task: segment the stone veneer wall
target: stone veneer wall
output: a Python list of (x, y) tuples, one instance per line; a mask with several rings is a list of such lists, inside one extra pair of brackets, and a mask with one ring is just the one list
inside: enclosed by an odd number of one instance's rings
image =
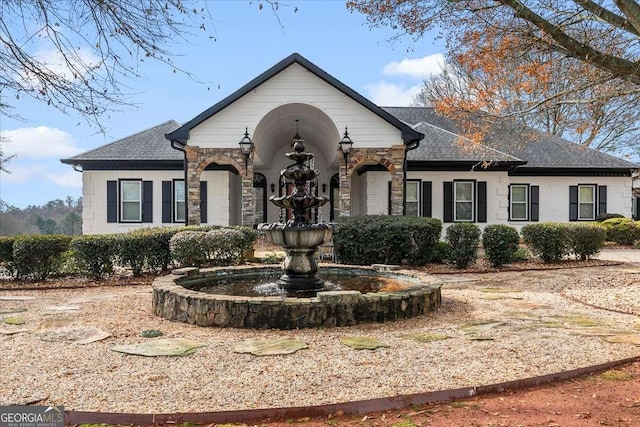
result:
[(213, 280), (236, 275), (272, 275), (279, 271), (279, 267), (252, 267), (220, 268), (200, 270), (193, 268), (180, 269), (167, 276), (155, 280), (153, 286), (153, 310), (155, 314), (170, 320), (205, 326), (269, 329), (291, 329), (323, 326), (328, 327), (353, 325), (364, 322), (378, 322), (393, 321), (423, 315), (437, 310), (441, 305), (440, 283), (432, 277), (409, 272), (380, 273), (373, 268), (341, 266), (329, 267), (323, 265), (323, 272), (331, 276), (362, 274), (395, 277), (402, 281), (411, 281), (412, 285), (403, 290), (362, 294), (357, 291), (341, 291), (319, 292), (316, 297), (309, 298), (247, 297), (209, 294), (192, 290), (182, 286), (209, 277)]

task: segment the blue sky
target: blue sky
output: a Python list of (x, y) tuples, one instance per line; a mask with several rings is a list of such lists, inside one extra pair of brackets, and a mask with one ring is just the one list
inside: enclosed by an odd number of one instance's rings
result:
[(103, 135), (90, 127), (77, 115), (65, 115), (49, 107), (26, 100), (11, 100), (14, 110), (26, 120), (20, 121), (0, 115), (0, 133), (12, 141), (3, 145), (4, 155), (17, 155), (8, 167), (12, 174), (0, 173), (0, 199), (11, 205), (23, 208), (29, 205), (40, 205), (50, 200), (81, 197), (81, 174), (58, 160), (72, 156), (156, 125), (170, 119), (183, 123), (222, 99), (282, 59), (296, 51), (344, 83), (379, 105), (408, 106), (426, 76), (438, 71), (444, 49), (432, 35), (414, 41), (407, 37), (393, 43), (387, 41), (395, 34), (389, 29), (369, 29), (364, 16), (347, 10), (344, 1), (285, 1), (278, 13), (280, 24), (268, 6), (260, 10), (256, 1), (210, 1), (208, 5), (214, 21), (216, 41), (195, 30), (187, 43), (176, 44), (170, 47), (177, 66), (194, 74), (202, 84), (159, 63), (147, 62), (140, 66), (141, 79), (123, 81), (135, 95), (130, 99), (137, 107), (125, 108), (101, 120), (107, 132)]

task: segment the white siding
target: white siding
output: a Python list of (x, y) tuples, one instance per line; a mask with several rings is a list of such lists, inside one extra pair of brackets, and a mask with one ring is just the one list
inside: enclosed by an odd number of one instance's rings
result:
[(252, 133), (257, 123), (270, 111), (282, 105), (293, 103), (309, 104), (321, 110), (333, 120), (337, 129), (343, 130), (347, 125), (352, 138), (362, 147), (388, 147), (394, 145), (403, 144), (399, 130), (298, 64), (292, 65), (191, 130), (188, 145), (214, 148), (231, 147), (235, 148), (247, 125)]

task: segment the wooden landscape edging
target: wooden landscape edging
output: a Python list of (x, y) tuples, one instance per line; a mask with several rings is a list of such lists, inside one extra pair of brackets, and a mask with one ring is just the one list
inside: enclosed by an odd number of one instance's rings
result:
[(567, 371), (477, 387), (470, 387), (381, 398), (324, 405), (301, 407), (255, 409), (211, 412), (143, 414), (78, 411), (65, 412), (65, 425), (70, 426), (82, 424), (136, 425), (143, 426), (176, 425), (183, 423), (210, 424), (265, 422), (307, 417), (314, 418), (320, 417), (326, 418), (340, 411), (345, 415), (363, 414), (378, 411), (403, 409), (411, 406), (445, 402), (512, 390), (518, 390), (565, 380), (610, 369), (614, 367), (640, 361), (640, 356), (633, 357)]

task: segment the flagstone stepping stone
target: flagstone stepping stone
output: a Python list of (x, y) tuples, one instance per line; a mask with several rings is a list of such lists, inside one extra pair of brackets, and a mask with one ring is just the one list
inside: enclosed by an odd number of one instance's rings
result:
[(479, 280), (476, 278), (462, 277), (458, 276), (446, 275), (437, 275), (438, 279), (443, 282), (457, 283), (468, 282), (475, 282)]
[(536, 309), (547, 308), (551, 308), (550, 306), (546, 304), (542, 304), (529, 301), (512, 301), (514, 302), (509, 302), (509, 305), (514, 306), (525, 309)]
[(143, 337), (148, 338), (153, 338), (158, 337), (163, 335), (163, 334), (160, 330), (150, 329), (151, 330), (146, 330), (142, 331), (140, 335)]
[(13, 316), (15, 317), (11, 317), (4, 319), (3, 318), (3, 322), (10, 325), (22, 325), (26, 323), (26, 321), (23, 317), (19, 316)]
[(536, 320), (540, 317), (539, 316), (533, 313), (529, 312), (511, 311), (509, 311), (504, 313), (504, 315), (510, 319), (519, 320)]
[(484, 295), (479, 297), (480, 299), (489, 300), (497, 300), (510, 299), (519, 300), (523, 299), (523, 297), (514, 295), (496, 294), (487, 294), (489, 295)]
[(431, 333), (413, 333), (411, 334), (403, 335), (402, 338), (408, 339), (424, 343), (429, 342), (438, 341), (447, 339), (452, 337), (446, 335)]
[(502, 321), (492, 320), (479, 320), (465, 323), (458, 328), (465, 334), (472, 334), (476, 335), (483, 332), (486, 332), (498, 326), (506, 325), (506, 323)]
[(148, 357), (163, 356), (186, 356), (194, 353), (199, 348), (206, 345), (186, 339), (180, 338), (164, 338), (146, 341), (143, 343), (124, 345), (112, 346), (110, 350), (117, 352)]
[(600, 320), (590, 318), (585, 316), (579, 315), (574, 315), (570, 316), (552, 316), (559, 321), (577, 326), (586, 327), (599, 327), (608, 326), (608, 323)]
[(541, 328), (547, 328), (558, 329), (567, 327), (563, 324), (558, 322), (539, 322), (531, 325), (532, 329)]
[(0, 328), (0, 334), (5, 335), (11, 335), (30, 331), (30, 329), (26, 328)]
[(632, 344), (638, 346), (640, 346), (640, 335), (615, 335), (613, 336), (605, 337), (604, 340), (611, 343), (623, 343)]
[(8, 316), (9, 317), (11, 317), (17, 314), (22, 313), (27, 311), (27, 309), (25, 308), (15, 308), (17, 309), (12, 309), (1, 311), (0, 312), (0, 318)]
[(37, 298), (33, 296), (29, 296), (9, 295), (3, 295), (1, 296), (0, 297), (0, 301), (27, 301), (34, 300)]
[(619, 330), (600, 328), (576, 328), (574, 329), (569, 329), (569, 333), (576, 335), (593, 336), (605, 336), (622, 335), (629, 334), (630, 331)]
[(518, 293), (522, 291), (517, 289), (499, 288), (482, 288), (478, 290), (480, 291), (478, 292), (493, 293)]
[(44, 308), (43, 311), (44, 314), (58, 313), (65, 312), (72, 312), (80, 310), (81, 307), (76, 305), (66, 305), (64, 306), (52, 306)]
[(468, 340), (477, 341), (490, 341), (495, 339), (492, 337), (480, 335), (470, 335), (466, 336), (467, 341)]
[(84, 345), (110, 337), (111, 334), (102, 330), (93, 327), (75, 326), (64, 326), (66, 327), (54, 328), (50, 328), (37, 333), (38, 338), (43, 341), (56, 342), (63, 342)]
[(248, 339), (237, 345), (233, 351), (242, 354), (248, 353), (257, 356), (283, 355), (295, 353), (300, 350), (309, 348), (308, 344), (302, 341), (283, 339), (266, 340), (254, 339)]
[(352, 348), (357, 350), (364, 349), (374, 350), (378, 348), (385, 348), (390, 346), (380, 341), (376, 338), (367, 336), (351, 336), (349, 337), (340, 337), (340, 341), (344, 344)]

